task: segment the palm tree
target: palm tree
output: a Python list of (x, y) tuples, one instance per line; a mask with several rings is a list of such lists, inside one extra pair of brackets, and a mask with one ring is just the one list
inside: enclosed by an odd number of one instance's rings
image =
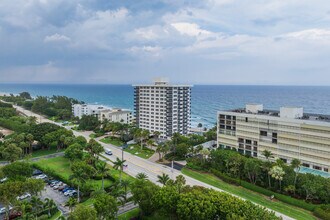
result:
[(271, 187), (270, 175), (269, 172), (271, 168), (271, 166), (269, 158), (272, 158), (273, 157), (273, 153), (271, 151), (265, 150), (262, 152), (262, 154), (266, 159), (268, 162), (266, 165), (266, 168), (265, 166), (268, 176), (269, 187)]
[(140, 180), (144, 180), (148, 179), (148, 178), (147, 174), (140, 172), (142, 173), (138, 173), (136, 176), (136, 178)]
[(103, 161), (99, 161), (96, 166), (97, 172), (101, 175), (102, 179), (102, 190), (104, 190), (104, 177), (107, 176), (108, 173), (110, 169), (108, 168), (107, 163)]
[(26, 200), (22, 200), (24, 201), (20, 201), (18, 204), (18, 207), (17, 207), (21, 213), (21, 216), (24, 220), (26, 216), (26, 213), (32, 210), (32, 206), (30, 202)]
[[(291, 166), (294, 170), (295, 172), (294, 187), (296, 190), (296, 183), (298, 175), (300, 170), (301, 162), (300, 160), (295, 158), (295, 160), (294, 158), (291, 162)], [(294, 189), (294, 193), (295, 195), (295, 191)]]
[(158, 175), (158, 177), (157, 175), (158, 181), (156, 181), (162, 184), (163, 184), (164, 187), (170, 178), (169, 175), (168, 175), (164, 173), (162, 175)]
[(124, 193), (123, 196), (125, 200), (126, 202), (127, 200), (127, 198), (128, 188), (130, 184), (130, 181), (127, 179), (123, 179), (121, 183), (121, 185), (124, 189)]
[(48, 209), (48, 217), (52, 216), (51, 215), (50, 210), (57, 205), (55, 204), (54, 200), (47, 198), (45, 199), (44, 208), (47, 209)]
[(159, 138), (161, 134), (159, 131), (154, 131), (156, 132), (153, 132), (154, 137), (156, 142), (158, 143), (159, 139)]
[(154, 140), (150, 139), (149, 140), (148, 139), (146, 143), (147, 145), (147, 146), (151, 147), (152, 150), (154, 145), (155, 147), (155, 143)]
[(150, 134), (151, 133), (147, 130), (142, 130), (141, 133), (141, 151), (143, 148), (143, 142), (149, 138)]
[(30, 201), (30, 202), (33, 207), (35, 215), (38, 216), (38, 214), (43, 205), (43, 203), (40, 198), (39, 198), (35, 196), (33, 196)]
[(32, 154), (32, 145), (34, 141), (34, 138), (32, 134), (27, 134), (26, 137), (26, 139), (29, 144), (29, 154)]
[(118, 157), (115, 162), (112, 164), (114, 164), (113, 168), (117, 170), (119, 170), (120, 174), (120, 184), (122, 180), (122, 175), (124, 164), (126, 161), (127, 160), (120, 160)]
[(162, 155), (161, 155), (163, 148), (162, 150), (163, 146), (162, 144), (159, 144), (156, 149), (156, 151), (159, 155), (159, 161), (161, 161), (162, 157)]
[(209, 155), (210, 155), (210, 151), (208, 149), (204, 149), (204, 148), (199, 152), (203, 157), (204, 162)]
[(73, 209), (77, 204), (77, 200), (75, 198), (71, 197), (67, 200), (66, 204), (69, 208), (69, 209), (71, 213)]

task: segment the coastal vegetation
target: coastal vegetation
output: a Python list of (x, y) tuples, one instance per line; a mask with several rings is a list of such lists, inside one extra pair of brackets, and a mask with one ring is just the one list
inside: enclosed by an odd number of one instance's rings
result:
[[(270, 160), (262, 161), (258, 159), (244, 156), (235, 151), (220, 149), (211, 151), (208, 159), (197, 157), (187, 159), (187, 168), (202, 172), (199, 179), (205, 182), (210, 179), (212, 175), (217, 177), (223, 181), (234, 185), (241, 186), (249, 190), (253, 191), (294, 206), (310, 211), (314, 211), (317, 216), (320, 208), (320, 204), (329, 204), (330, 194), (330, 180), (317, 175), (298, 173), (299, 161), (294, 160), (290, 165), (286, 165), (283, 161), (279, 160), (272, 162)], [(197, 174), (184, 169), (184, 173), (191, 176), (198, 176)], [(263, 153), (269, 158), (273, 155), (267, 151)], [(233, 194), (238, 194), (234, 189)], [(210, 173), (204, 175), (205, 172)], [(324, 207), (322, 210), (326, 210)], [(210, 176), (206, 175), (213, 174)]]

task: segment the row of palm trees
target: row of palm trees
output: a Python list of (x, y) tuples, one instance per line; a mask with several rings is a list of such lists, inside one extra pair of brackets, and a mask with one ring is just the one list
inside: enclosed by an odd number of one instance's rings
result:
[(16, 207), (14, 208), (18, 211), (22, 213), (21, 214), (22, 219), (37, 219), (41, 212), (46, 211), (47, 211), (48, 218), (49, 217), (51, 217), (51, 210), (55, 208), (56, 207), (56, 203), (51, 199), (47, 198), (43, 201), (38, 197), (34, 196), (32, 197), (31, 197), (30, 201), (27, 200), (19, 201)]

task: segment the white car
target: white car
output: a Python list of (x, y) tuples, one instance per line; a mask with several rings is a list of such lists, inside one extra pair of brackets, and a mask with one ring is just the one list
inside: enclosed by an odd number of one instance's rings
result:
[(0, 182), (3, 183), (9, 179), (7, 177), (3, 177), (5, 178), (0, 179)]
[(17, 197), (17, 200), (23, 200), (32, 196), (30, 195), (32, 194), (26, 193), (22, 195)]
[(43, 179), (47, 178), (47, 175), (43, 174), (36, 176), (35, 179)]
[[(6, 207), (4, 207), (0, 209), (0, 214), (2, 214), (6, 213)], [(11, 205), (10, 207), (9, 205), (9, 212), (12, 208)]]
[(69, 190), (65, 192), (64, 195), (67, 196), (68, 196), (76, 192), (76, 190)]
[(106, 154), (112, 156), (110, 155), (114, 155), (113, 154), (111, 150), (106, 150), (105, 153)]

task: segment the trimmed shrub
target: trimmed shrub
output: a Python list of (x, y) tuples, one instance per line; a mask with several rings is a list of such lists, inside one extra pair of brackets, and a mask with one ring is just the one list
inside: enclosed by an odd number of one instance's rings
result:
[(326, 205), (321, 205), (321, 206), (316, 208), (313, 213), (313, 214), (319, 218), (323, 219), (324, 220), (330, 220), (330, 204)]
[(238, 179), (233, 178), (228, 176), (217, 170), (212, 168), (211, 170), (212, 174), (213, 174), (225, 182), (232, 184), (237, 185), (239, 186), (240, 184), (240, 180)]

